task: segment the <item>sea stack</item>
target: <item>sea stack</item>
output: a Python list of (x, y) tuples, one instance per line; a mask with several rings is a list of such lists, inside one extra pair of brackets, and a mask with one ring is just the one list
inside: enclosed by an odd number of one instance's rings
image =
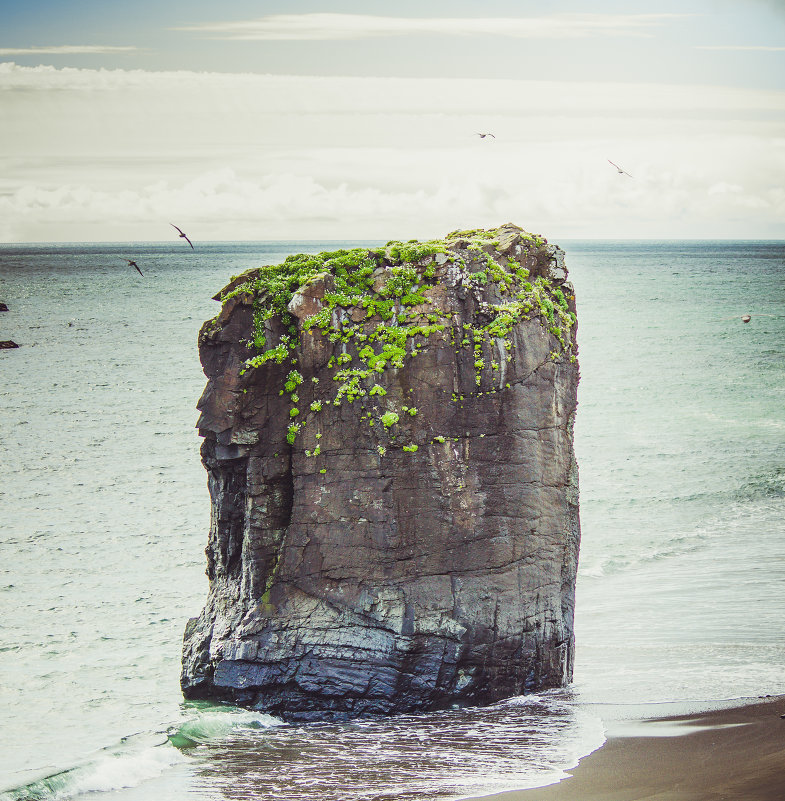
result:
[(198, 348), (208, 383), (197, 408), (213, 512), (206, 557), (210, 591), (202, 615), (187, 622), (181, 684), (186, 697), (226, 700), (292, 720), (333, 719), (480, 704), (568, 683), (572, 675), (574, 590), (580, 535), (577, 467), (572, 444), (578, 379), (575, 300), (560, 249), (513, 224), (496, 229), (457, 231), (438, 241), (391, 242), (385, 247), (296, 256), (240, 275), (215, 297), (223, 306), (201, 329)]

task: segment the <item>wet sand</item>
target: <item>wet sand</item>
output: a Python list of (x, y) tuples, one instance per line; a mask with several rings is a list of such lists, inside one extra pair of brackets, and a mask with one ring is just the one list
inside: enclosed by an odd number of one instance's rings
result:
[(706, 712), (651, 719), (606, 721), (608, 740), (603, 747), (582, 759), (577, 767), (569, 771), (570, 776), (557, 784), (542, 788), (507, 792), (485, 796), (484, 801), (664, 801), (785, 801), (785, 718), (785, 696), (764, 698), (752, 704)]

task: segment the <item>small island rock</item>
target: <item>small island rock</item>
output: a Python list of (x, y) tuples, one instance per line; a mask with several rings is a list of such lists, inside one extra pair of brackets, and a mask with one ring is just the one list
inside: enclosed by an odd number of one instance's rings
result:
[(457, 231), (440, 240), (290, 257), (284, 263), (249, 271), (220, 293), (222, 311), (199, 332), (200, 357), (209, 382), (197, 406), (213, 514), (206, 556), (210, 590), (204, 610), (186, 626), (181, 684), (186, 697), (228, 700), (293, 720), (332, 719), (479, 704), (569, 683), (572, 674), (574, 589), (579, 545), (578, 472), (572, 444), (578, 379), (575, 302), (560, 249), (510, 223), (494, 230)]

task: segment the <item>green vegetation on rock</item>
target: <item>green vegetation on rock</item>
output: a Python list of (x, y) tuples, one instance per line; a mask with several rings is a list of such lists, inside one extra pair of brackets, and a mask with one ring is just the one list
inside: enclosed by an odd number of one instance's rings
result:
[[(291, 402), (287, 441), (293, 445), (300, 431), (329, 404), (336, 406), (368, 398), (376, 412), (364, 408), (370, 424), (386, 444), (377, 446), (381, 457), (394, 442), (401, 415), (417, 416), (416, 407), (397, 406), (382, 377), (405, 366), (407, 361), (416, 357), (435, 335), (452, 342), (458, 355), (465, 349), (472, 350), (476, 390), (500, 391), (500, 361), (513, 359), (512, 329), (522, 320), (538, 317), (555, 341), (550, 357), (575, 359), (570, 329), (576, 323), (563, 289), (542, 275), (531, 276), (529, 267), (543, 257), (544, 239), (509, 226), (488, 231), (477, 229), (451, 232), (444, 240), (389, 242), (384, 248), (341, 250), (313, 255), (291, 255), (281, 263), (253, 270), (236, 280), (222, 301), (244, 294), (251, 297), (253, 306), (253, 336), (249, 346), (256, 353), (247, 360), (245, 370), (255, 370), (269, 363), (291, 366), (279, 394), (288, 394)], [(298, 390), (304, 379), (298, 369), (298, 349), (305, 332), (316, 332), (336, 347), (327, 364), (334, 384), (301, 415)], [(439, 307), (435, 292), (447, 280), (492, 301), (477, 302), (473, 318), (467, 322)], [(319, 287), (312, 316), (299, 321), (290, 309), (296, 294)], [(518, 259), (499, 251), (501, 235), (516, 237)], [(439, 432), (431, 432), (426, 441), (445, 442)], [(418, 447), (413, 443), (397, 447), (412, 453)]]

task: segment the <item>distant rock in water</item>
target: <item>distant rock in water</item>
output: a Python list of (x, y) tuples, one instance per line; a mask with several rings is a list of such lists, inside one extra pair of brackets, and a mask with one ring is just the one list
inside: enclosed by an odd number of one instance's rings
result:
[(185, 629), (182, 687), (187, 698), (225, 699), (293, 720), (331, 719), (478, 704), (568, 683), (572, 677), (574, 587), (579, 545), (578, 475), (572, 437), (578, 380), (575, 303), (560, 249), (510, 223), (496, 230), (456, 231), (440, 241), (389, 243), (387, 247), (288, 257), (282, 264), (251, 270), (221, 291), (222, 311), (199, 332), (200, 357), (209, 382), (197, 407), (213, 513), (206, 560), (210, 586), (206, 607)]
[(7, 304), (0, 302), (0, 312), (5, 312), (9, 311)]
[(13, 341), (0, 341), (0, 349), (12, 349), (19, 348), (19, 345)]

